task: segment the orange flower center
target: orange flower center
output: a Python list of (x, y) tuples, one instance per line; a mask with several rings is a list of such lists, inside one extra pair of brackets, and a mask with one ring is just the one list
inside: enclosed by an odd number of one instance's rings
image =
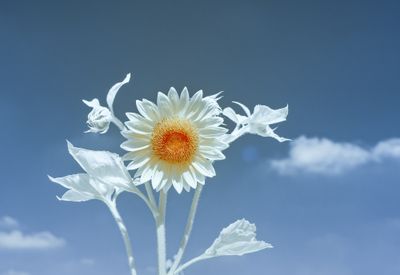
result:
[(153, 131), (151, 142), (153, 154), (160, 159), (173, 164), (187, 164), (191, 162), (198, 148), (198, 134), (189, 121), (175, 118), (170, 119), (165, 119), (156, 124)]

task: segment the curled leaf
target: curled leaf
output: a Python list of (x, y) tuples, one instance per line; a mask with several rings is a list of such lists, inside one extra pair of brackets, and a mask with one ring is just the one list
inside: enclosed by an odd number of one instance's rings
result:
[(240, 256), (246, 254), (256, 252), (268, 248), (272, 248), (272, 245), (263, 241), (256, 240), (256, 228), (255, 224), (252, 224), (245, 219), (241, 219), (231, 224), (220, 232), (219, 236), (207, 250), (204, 254), (204, 256), (209, 257), (226, 256), (235, 255)]
[(114, 114), (113, 108), (113, 104), (115, 97), (119, 90), (122, 86), (130, 81), (131, 74), (129, 72), (124, 79), (123, 81), (117, 83), (111, 87), (107, 95), (106, 102), (107, 100), (107, 104), (112, 114)]

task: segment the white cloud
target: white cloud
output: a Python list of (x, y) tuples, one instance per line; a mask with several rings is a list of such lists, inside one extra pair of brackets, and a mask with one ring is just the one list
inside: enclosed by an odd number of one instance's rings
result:
[(55, 236), (49, 232), (42, 232), (30, 234), (24, 234), (18, 230), (14, 230), (10, 232), (0, 232), (0, 249), (19, 250), (35, 250), (49, 249), (61, 247), (65, 245), (65, 240), (62, 239)]
[(13, 218), (9, 216), (4, 216), (0, 218), (0, 228), (15, 228), (19, 226), (19, 225), (18, 221)]
[(379, 162), (387, 158), (400, 159), (400, 139), (391, 139), (382, 141), (372, 148), (365, 148), (353, 143), (343, 142), (337, 142), (324, 138), (309, 138), (302, 136), (292, 142), (288, 157), (284, 159), (272, 160), (270, 164), (272, 168), (283, 174), (293, 174), (298, 172), (331, 175), (340, 174), (370, 162)]
[(26, 272), (13, 270), (9, 270), (3, 273), (0, 274), (2, 275), (29, 275), (31, 274)]
[(378, 143), (373, 149), (371, 153), (376, 159), (389, 158), (395, 158), (400, 159), (400, 139), (390, 139)]

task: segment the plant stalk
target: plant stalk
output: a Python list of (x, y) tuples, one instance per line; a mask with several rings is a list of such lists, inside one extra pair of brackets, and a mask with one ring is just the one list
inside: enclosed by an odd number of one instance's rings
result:
[(128, 262), (131, 275), (137, 275), (135, 264), (135, 261), (133, 255), (132, 248), (130, 240), (127, 229), (119, 212), (116, 205), (115, 201), (111, 201), (113, 202), (106, 202), (106, 203), (110, 210), (117, 224), (122, 236), (124, 243), (128, 259)]
[(156, 218), (157, 241), (158, 261), (158, 265), (159, 275), (166, 275), (166, 241), (165, 218), (166, 214), (167, 196), (167, 191), (162, 190), (160, 191), (159, 200), (159, 209), (158, 214)]

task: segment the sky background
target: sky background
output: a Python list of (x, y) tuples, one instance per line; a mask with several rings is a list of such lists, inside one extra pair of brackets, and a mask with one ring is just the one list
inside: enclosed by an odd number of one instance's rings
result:
[[(56, 197), (66, 190), (48, 181), (47, 175), (62, 176), (82, 171), (67, 152), (66, 138), (79, 147), (124, 152), (118, 147), (123, 140), (114, 126), (106, 135), (84, 134), (86, 117), (90, 109), (80, 101), (97, 97), (104, 104), (108, 89), (131, 71), (133, 80), (121, 89), (115, 101), (116, 114), (124, 121), (126, 111), (136, 111), (135, 100), (145, 98), (155, 101), (157, 91), (167, 91), (171, 85), (180, 90), (186, 85), (192, 94), (201, 88), (208, 94), (224, 91), (221, 106), (226, 107), (236, 100), (252, 108), (256, 104), (265, 104), (274, 108), (290, 105), (288, 121), (279, 125), (278, 133), (295, 141), (281, 144), (271, 139), (246, 135), (225, 151), (227, 160), (215, 162), (217, 177), (208, 180), (202, 196), (194, 229), (185, 259), (199, 255), (209, 246), (222, 228), (242, 217), (257, 224), (257, 238), (273, 243), (274, 248), (245, 256), (218, 258), (192, 266), (185, 274), (278, 275), (400, 275), (400, 131), (398, 122), (400, 95), (400, 1), (392, 1), (144, 1), (42, 1), (0, 0), (0, 116), (2, 120), (0, 134), (1, 189), (0, 202), (0, 275), (127, 275), (129, 271), (121, 238), (111, 216), (100, 202), (73, 203), (57, 201)], [(150, 214), (141, 201), (129, 193), (119, 198), (119, 206), (130, 232), (140, 275), (155, 275), (156, 258), (154, 226)], [(167, 216), (168, 252), (170, 257), (176, 252), (193, 192), (170, 196)]]

